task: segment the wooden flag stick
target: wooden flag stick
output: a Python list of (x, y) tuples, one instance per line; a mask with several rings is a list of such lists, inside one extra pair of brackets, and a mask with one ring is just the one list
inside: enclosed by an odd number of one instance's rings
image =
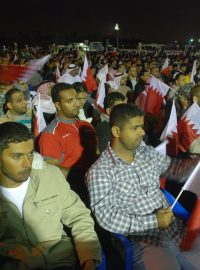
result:
[(178, 200), (182, 194), (184, 190), (185, 189), (181, 189), (181, 190), (174, 202), (171, 207), (171, 211), (173, 209)]

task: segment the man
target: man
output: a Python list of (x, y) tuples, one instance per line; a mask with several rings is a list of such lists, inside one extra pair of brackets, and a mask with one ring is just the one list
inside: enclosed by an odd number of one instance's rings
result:
[(101, 156), (91, 168), (88, 172), (87, 180), (91, 203), (92, 210), (100, 226), (109, 231), (126, 235), (130, 238), (133, 246), (133, 269), (142, 270), (146, 269), (151, 270), (159, 270), (180, 269), (179, 264), (186, 270), (196, 269), (183, 257), (178, 248), (184, 231), (184, 227), (181, 220), (174, 218), (167, 201), (160, 188), (159, 176), (164, 172), (169, 164), (169, 160), (156, 151), (152, 147), (141, 144), (144, 134), (144, 119), (143, 114), (137, 106), (129, 104), (118, 104), (112, 110), (110, 116), (111, 138), (111, 145), (103, 152)]
[(172, 87), (175, 91), (174, 91), (170, 89), (168, 94), (167, 95), (167, 99), (170, 99), (177, 98), (176, 92), (179, 94), (181, 94), (181, 90), (185, 87), (186, 83), (185, 82), (185, 75), (183, 73), (179, 72), (175, 74), (174, 81), (175, 82), (173, 86)]
[(135, 65), (132, 65), (129, 70), (128, 72), (127, 85), (128, 86), (132, 89), (133, 93), (135, 89), (135, 85), (137, 84), (137, 69)]
[[(200, 85), (196, 85), (191, 89), (190, 94), (191, 103), (194, 102), (196, 102), (200, 108)], [(193, 154), (200, 154), (200, 139), (199, 137), (195, 139), (191, 144), (189, 148), (189, 152)]]
[(78, 76), (79, 72), (79, 67), (75, 64), (69, 64), (66, 71), (58, 80), (58, 82), (62, 82), (70, 84), (72, 84), (76, 82), (81, 82), (81, 79), (79, 75)]
[(0, 222), (0, 269), (14, 270), (27, 269), (46, 269), (69, 270), (73, 269), (74, 261), (74, 251), (69, 237), (64, 230), (64, 226), (70, 229), (76, 248), (80, 262), (84, 270), (88, 270), (95, 269), (95, 264), (100, 260), (100, 246), (95, 232), (93, 228), (94, 224), (89, 212), (79, 198), (69, 187), (63, 175), (58, 168), (45, 162), (39, 168), (33, 168), (32, 166), (34, 155), (34, 142), (32, 133), (24, 125), (13, 122), (0, 124)]
[(79, 112), (78, 116), (80, 120), (83, 120), (88, 122), (91, 123), (93, 115), (93, 108), (91, 104), (87, 101), (87, 97), (88, 95), (87, 90), (84, 84), (79, 82), (77, 82), (73, 84), (73, 88), (76, 90), (77, 96), (77, 101), (78, 99), (80, 109)]
[[(85, 187), (84, 180), (85, 173), (92, 164), (93, 164), (97, 157), (96, 150), (97, 152), (97, 140), (95, 131), (89, 123), (78, 119), (79, 109), (79, 102), (77, 98), (77, 94), (73, 86), (65, 83), (57, 83), (52, 89), (52, 99), (55, 105), (57, 111), (56, 118), (45, 128), (40, 137), (39, 144), (40, 152), (48, 162), (57, 166), (60, 167), (65, 176), (68, 175), (67, 179), (70, 183), (72, 189), (76, 191), (83, 200), (85, 201), (84, 197), (87, 196), (87, 191)], [(71, 169), (70, 175), (68, 174)]]
[(100, 117), (102, 119), (101, 120), (95, 127), (98, 138), (98, 148), (101, 154), (105, 149), (106, 149), (110, 140), (111, 136), (109, 122), (109, 116), (112, 109), (112, 108), (118, 104), (125, 103), (127, 102), (127, 100), (125, 96), (118, 92), (111, 92), (105, 97), (104, 104), (105, 113), (102, 113)]
[(7, 111), (0, 119), (0, 123), (8, 122), (9, 121), (13, 121), (24, 124), (25, 125), (31, 130), (32, 126), (32, 117), (30, 112), (28, 112), (27, 108), (27, 104), (24, 93), (20, 90), (16, 88), (11, 88), (13, 89), (8, 90), (6, 94), (5, 95), (5, 105), (8, 110)]
[(135, 91), (136, 99), (137, 97), (140, 93), (144, 91), (147, 84), (147, 81), (150, 75), (148, 70), (142, 70), (140, 74), (139, 80), (138, 81), (136, 85), (135, 86)]

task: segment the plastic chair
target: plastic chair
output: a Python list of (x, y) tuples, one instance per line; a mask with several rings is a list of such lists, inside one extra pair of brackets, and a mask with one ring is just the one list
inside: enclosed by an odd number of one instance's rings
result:
[[(133, 270), (132, 261), (133, 251), (131, 243), (127, 237), (123, 235), (115, 233), (112, 233), (112, 235), (121, 241), (125, 249), (126, 257), (126, 266), (125, 270)], [(173, 209), (173, 213), (177, 216), (182, 218), (183, 220), (187, 221), (189, 218), (191, 214), (178, 202), (177, 202), (174, 207)], [(172, 205), (175, 200), (175, 199), (167, 190), (163, 189), (161, 189), (165, 195), (170, 205)]]
[(104, 253), (102, 250), (102, 260), (101, 264), (97, 267), (97, 270), (106, 270), (106, 258)]
[[(173, 213), (177, 216), (181, 218), (185, 221), (187, 221), (190, 217), (191, 214), (177, 201), (173, 209)], [(175, 199), (166, 189), (161, 189), (165, 195), (167, 200), (168, 200), (169, 204), (172, 205), (174, 203)]]
[(133, 270), (132, 261), (133, 251), (131, 243), (126, 236), (122, 235), (123, 234), (112, 233), (113, 236), (120, 240), (123, 245), (123, 246), (125, 250), (126, 258), (126, 263), (125, 270)]

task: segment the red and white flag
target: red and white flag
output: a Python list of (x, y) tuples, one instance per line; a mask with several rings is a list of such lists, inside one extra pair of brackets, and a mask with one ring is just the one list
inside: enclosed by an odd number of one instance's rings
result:
[(194, 60), (193, 65), (192, 71), (191, 74), (190, 81), (191, 83), (195, 83), (194, 78), (195, 74), (196, 76), (197, 70), (197, 64), (196, 66), (197, 60)]
[(98, 109), (102, 112), (104, 112), (104, 106), (105, 92), (106, 94), (105, 89), (105, 78), (102, 78), (102, 79), (99, 84), (96, 97), (96, 105)]
[(85, 54), (83, 69), (81, 75), (81, 79), (82, 81), (85, 85), (88, 91), (88, 92), (92, 93), (93, 91), (97, 90), (97, 84), (91, 72), (88, 61), (87, 57)]
[(56, 78), (56, 82), (61, 76), (60, 71), (58, 66), (57, 64), (55, 74)]
[(169, 65), (169, 59), (168, 56), (165, 60), (165, 61), (161, 69), (161, 72), (166, 75), (168, 75), (169, 71), (168, 69)]
[(20, 80), (26, 82), (28, 82), (32, 77), (36, 71), (41, 69), (44, 65), (50, 58), (52, 56), (48, 55), (39, 59), (30, 61), (26, 66), (15, 65), (13, 64), (0, 65), (0, 82), (2, 82), (8, 84), (9, 84), (16, 80)]
[(147, 90), (147, 94), (145, 107), (145, 111), (146, 113), (150, 113), (155, 116), (158, 116), (160, 112), (161, 107), (163, 103), (163, 100), (167, 93), (170, 87), (158, 79), (153, 76), (151, 76), (149, 82), (149, 86)]
[(147, 91), (145, 90), (141, 92), (138, 96), (135, 101), (135, 104), (144, 111), (145, 109), (147, 95)]
[(184, 152), (187, 152), (194, 141), (200, 137), (200, 107), (194, 102), (184, 114), (179, 121), (177, 126), (179, 138), (179, 145), (180, 149)]
[(160, 140), (163, 141), (168, 140), (167, 149), (167, 154), (170, 156), (176, 156), (178, 155), (179, 145), (178, 137), (177, 124), (177, 116), (175, 104), (175, 101), (173, 101), (170, 117), (165, 128), (164, 129), (161, 135)]
[(102, 78), (106, 79), (108, 72), (108, 64), (105, 65), (105, 66), (98, 71), (97, 76), (97, 77), (99, 80), (100, 82), (102, 79)]
[(41, 107), (41, 102), (40, 93), (39, 95), (38, 104), (37, 106), (36, 113), (34, 121), (34, 134), (35, 138), (41, 133), (46, 126), (46, 124), (43, 114), (42, 105)]

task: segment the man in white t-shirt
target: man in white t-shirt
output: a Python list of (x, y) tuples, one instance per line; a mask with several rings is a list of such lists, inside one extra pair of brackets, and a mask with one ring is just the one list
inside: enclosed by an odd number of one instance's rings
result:
[(100, 245), (96, 234), (94, 231), (94, 222), (90, 216), (90, 212), (75, 193), (71, 191), (60, 169), (42, 160), (35, 160), (33, 135), (26, 126), (15, 122), (8, 122), (0, 125), (0, 270), (45, 269), (59, 269), (72, 270), (74, 265), (74, 249), (69, 237), (63, 228), (63, 224), (70, 229), (82, 269), (87, 270), (94, 270), (96, 266), (100, 261), (101, 253)]

